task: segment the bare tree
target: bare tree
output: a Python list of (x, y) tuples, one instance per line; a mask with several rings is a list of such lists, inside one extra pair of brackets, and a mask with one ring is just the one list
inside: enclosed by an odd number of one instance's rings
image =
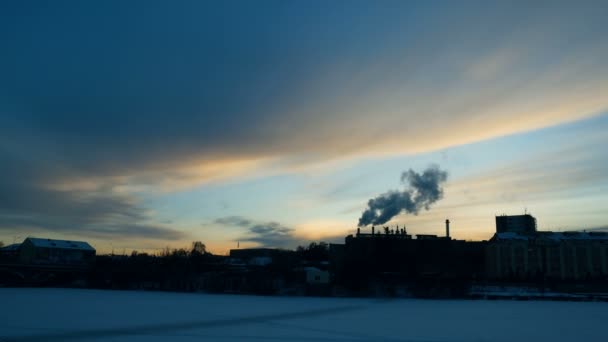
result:
[(200, 241), (196, 241), (192, 243), (192, 253), (205, 254), (207, 253), (205, 244)]

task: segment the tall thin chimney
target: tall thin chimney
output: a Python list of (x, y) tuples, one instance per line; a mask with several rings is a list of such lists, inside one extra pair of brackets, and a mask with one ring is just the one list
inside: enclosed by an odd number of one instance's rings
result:
[(446, 222), (446, 238), (450, 239), (450, 232), (449, 227), (450, 223), (449, 219), (446, 219), (445, 224)]

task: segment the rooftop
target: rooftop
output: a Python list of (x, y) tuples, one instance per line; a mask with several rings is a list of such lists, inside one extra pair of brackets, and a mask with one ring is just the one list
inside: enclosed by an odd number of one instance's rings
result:
[(91, 245), (86, 242), (80, 241), (60, 240), (29, 237), (25, 241), (29, 240), (34, 246), (38, 247), (49, 248), (72, 249), (84, 250), (95, 251), (95, 250)]
[(582, 231), (560, 232), (540, 231), (532, 234), (528, 233), (506, 232), (495, 234), (495, 240), (523, 240), (546, 239), (558, 241), (567, 240), (591, 240), (608, 241), (608, 232), (586, 232)]

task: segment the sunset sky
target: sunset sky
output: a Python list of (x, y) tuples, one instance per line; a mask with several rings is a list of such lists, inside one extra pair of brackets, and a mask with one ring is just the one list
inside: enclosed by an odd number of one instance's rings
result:
[(431, 164), (449, 172), (442, 199), (417, 215), (400, 214), (388, 223), (406, 225), (410, 234), (443, 234), (445, 218), (450, 219), (454, 239), (488, 239), (494, 234), (494, 215), (533, 213), (541, 230), (608, 229), (608, 2), (510, 1), (498, 4), (477, 1), (1, 1), (0, 8), (0, 239), (7, 245), (30, 236), (89, 241), (99, 253), (189, 246), (191, 241), (202, 240), (212, 252), (224, 254), (231, 248), (261, 246), (290, 248), (313, 241), (343, 241), (344, 236), (354, 232), (369, 199), (392, 190), (402, 190), (401, 173), (409, 169), (421, 172)]

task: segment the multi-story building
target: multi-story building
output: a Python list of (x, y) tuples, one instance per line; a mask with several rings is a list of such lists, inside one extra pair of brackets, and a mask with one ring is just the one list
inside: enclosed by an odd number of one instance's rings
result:
[(602, 232), (585, 232), (581, 231), (569, 232), (556, 232), (502, 231), (497, 219), (497, 232), (486, 247), (486, 274), (491, 279), (531, 279), (537, 277), (567, 280), (591, 279), (604, 278), (608, 276), (608, 233)]

